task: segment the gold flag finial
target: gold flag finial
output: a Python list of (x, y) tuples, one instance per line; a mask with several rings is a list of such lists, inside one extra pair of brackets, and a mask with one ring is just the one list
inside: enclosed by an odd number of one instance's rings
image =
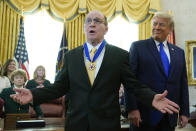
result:
[(168, 14), (172, 16), (173, 16), (173, 11), (169, 10), (168, 9)]

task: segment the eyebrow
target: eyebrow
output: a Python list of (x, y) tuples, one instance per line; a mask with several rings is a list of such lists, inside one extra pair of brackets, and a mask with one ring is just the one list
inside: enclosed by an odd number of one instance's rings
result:
[(98, 19), (103, 20), (101, 18), (97, 17), (93, 18), (89, 17), (86, 19)]

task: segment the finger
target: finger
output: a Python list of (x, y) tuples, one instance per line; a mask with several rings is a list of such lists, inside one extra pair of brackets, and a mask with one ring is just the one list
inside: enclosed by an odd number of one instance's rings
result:
[(133, 122), (134, 126), (138, 127), (137, 121), (135, 119)]
[(184, 121), (182, 118), (180, 125), (181, 124), (182, 129), (183, 128), (187, 125), (188, 121)]
[[(170, 105), (166, 105), (168, 106), (166, 108), (173, 112), (179, 113), (179, 110), (176, 108)], [(173, 113), (172, 112), (172, 114), (173, 114)]]
[(130, 122), (134, 125), (136, 125), (136, 124), (133, 118), (130, 118)]
[(160, 110), (163, 114), (167, 112), (163, 109)]
[(137, 127), (139, 127), (141, 120), (142, 119), (137, 119)]
[(10, 96), (13, 100), (15, 95), (15, 94), (11, 94)]
[(186, 124), (183, 122), (181, 124), (182, 129), (183, 128), (184, 128)]
[(169, 109), (167, 107), (163, 109), (164, 111), (170, 114), (173, 114), (173, 111)]
[(180, 109), (179, 105), (176, 104), (176, 103), (169, 100), (168, 99), (168, 104), (174, 107), (179, 110)]
[(167, 95), (168, 93), (166, 89), (162, 94), (159, 95), (161, 95), (160, 99), (164, 99)]
[(13, 94), (9, 96), (12, 98), (15, 102), (16, 100), (16, 94)]
[(13, 88), (14, 91), (19, 92), (20, 92), (20, 89), (18, 88)]

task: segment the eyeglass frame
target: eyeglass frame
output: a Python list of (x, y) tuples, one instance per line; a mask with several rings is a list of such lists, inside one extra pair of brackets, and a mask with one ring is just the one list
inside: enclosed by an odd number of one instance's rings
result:
[(105, 21), (101, 20), (102, 19), (95, 17), (97, 18), (92, 19), (90, 18), (86, 18), (85, 20), (85, 24), (86, 24), (90, 25), (93, 21), (94, 23), (94, 24), (98, 25), (99, 24), (105, 24), (103, 25), (107, 26), (107, 18), (104, 16)]

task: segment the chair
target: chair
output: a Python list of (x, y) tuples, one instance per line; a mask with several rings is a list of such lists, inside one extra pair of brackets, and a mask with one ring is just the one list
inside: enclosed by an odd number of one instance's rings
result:
[[(50, 101), (46, 103), (41, 104), (40, 106), (44, 115), (44, 117), (65, 117), (65, 96), (64, 96), (62, 97), (61, 97), (57, 99)], [(31, 116), (32, 117), (36, 117), (36, 114), (32, 107), (30, 107), (29, 112)]]

